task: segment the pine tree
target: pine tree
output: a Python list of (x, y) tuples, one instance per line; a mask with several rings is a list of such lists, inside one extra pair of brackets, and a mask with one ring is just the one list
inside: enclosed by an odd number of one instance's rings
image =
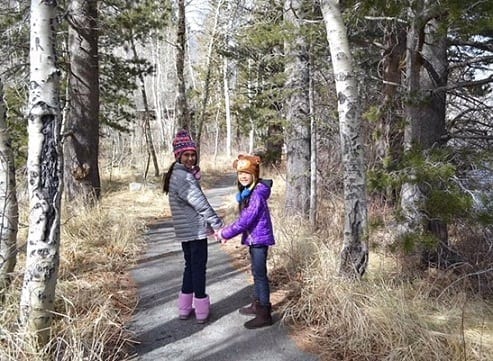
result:
[(93, 204), (100, 198), (101, 186), (99, 171), (99, 111), (100, 107), (99, 90), (99, 60), (98, 55), (97, 0), (71, 0), (67, 17), (69, 25), (69, 55), (68, 94), (66, 114), (64, 125), (64, 173), (65, 195), (68, 201), (81, 197), (87, 204)]

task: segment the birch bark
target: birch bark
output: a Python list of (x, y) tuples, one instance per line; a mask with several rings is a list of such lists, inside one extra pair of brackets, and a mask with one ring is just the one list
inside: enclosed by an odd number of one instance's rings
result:
[(59, 71), (56, 64), (56, 30), (57, 24), (56, 1), (31, 0), (30, 67), (29, 111), (28, 118), (28, 158), (27, 162), (29, 205), (30, 209), (29, 226), (26, 254), (26, 265), (20, 303), (20, 321), (29, 334), (36, 334), (38, 343), (42, 346), (48, 343), (54, 308), (55, 294), (59, 265), (60, 229), (60, 207), (63, 184), (63, 161), (61, 149), (60, 133), (61, 121), (59, 99)]
[(322, 0), (321, 5), (329, 44), (337, 95), (343, 169), (344, 197), (345, 209), (344, 237), (340, 265), (340, 274), (349, 277), (356, 277), (362, 275), (366, 270), (368, 259), (368, 249), (367, 240), (368, 234), (367, 221), (366, 180), (360, 125), (361, 121), (358, 103), (358, 94), (346, 30), (337, 0)]

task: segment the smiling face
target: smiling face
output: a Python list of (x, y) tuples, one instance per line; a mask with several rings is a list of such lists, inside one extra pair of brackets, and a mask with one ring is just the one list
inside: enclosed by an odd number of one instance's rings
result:
[(188, 169), (193, 169), (196, 164), (197, 160), (197, 155), (195, 151), (192, 151), (188, 150), (183, 152), (180, 156), (180, 163), (181, 163)]
[(246, 187), (252, 184), (254, 180), (254, 178), (252, 174), (245, 172), (240, 171), (239, 173), (238, 171), (238, 180), (241, 185), (245, 187)]

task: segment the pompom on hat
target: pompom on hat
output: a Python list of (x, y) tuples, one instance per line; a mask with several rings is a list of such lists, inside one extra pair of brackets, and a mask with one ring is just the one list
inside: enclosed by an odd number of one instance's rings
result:
[(253, 155), (244, 154), (240, 154), (237, 159), (233, 163), (233, 168), (238, 172), (245, 172), (254, 175), (256, 179), (259, 179), (261, 158), (259, 156)]
[(177, 132), (177, 133), (173, 141), (173, 150), (175, 159), (179, 159), (182, 153), (186, 151), (193, 151), (197, 152), (196, 143), (192, 139), (188, 131), (186, 130), (181, 130)]

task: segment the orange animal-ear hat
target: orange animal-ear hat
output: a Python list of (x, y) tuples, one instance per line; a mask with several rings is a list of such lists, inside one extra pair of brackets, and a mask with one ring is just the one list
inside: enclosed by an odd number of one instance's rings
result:
[(254, 175), (258, 179), (259, 175), (261, 159), (259, 156), (244, 154), (240, 154), (237, 159), (233, 163), (233, 168), (238, 172), (245, 172)]

